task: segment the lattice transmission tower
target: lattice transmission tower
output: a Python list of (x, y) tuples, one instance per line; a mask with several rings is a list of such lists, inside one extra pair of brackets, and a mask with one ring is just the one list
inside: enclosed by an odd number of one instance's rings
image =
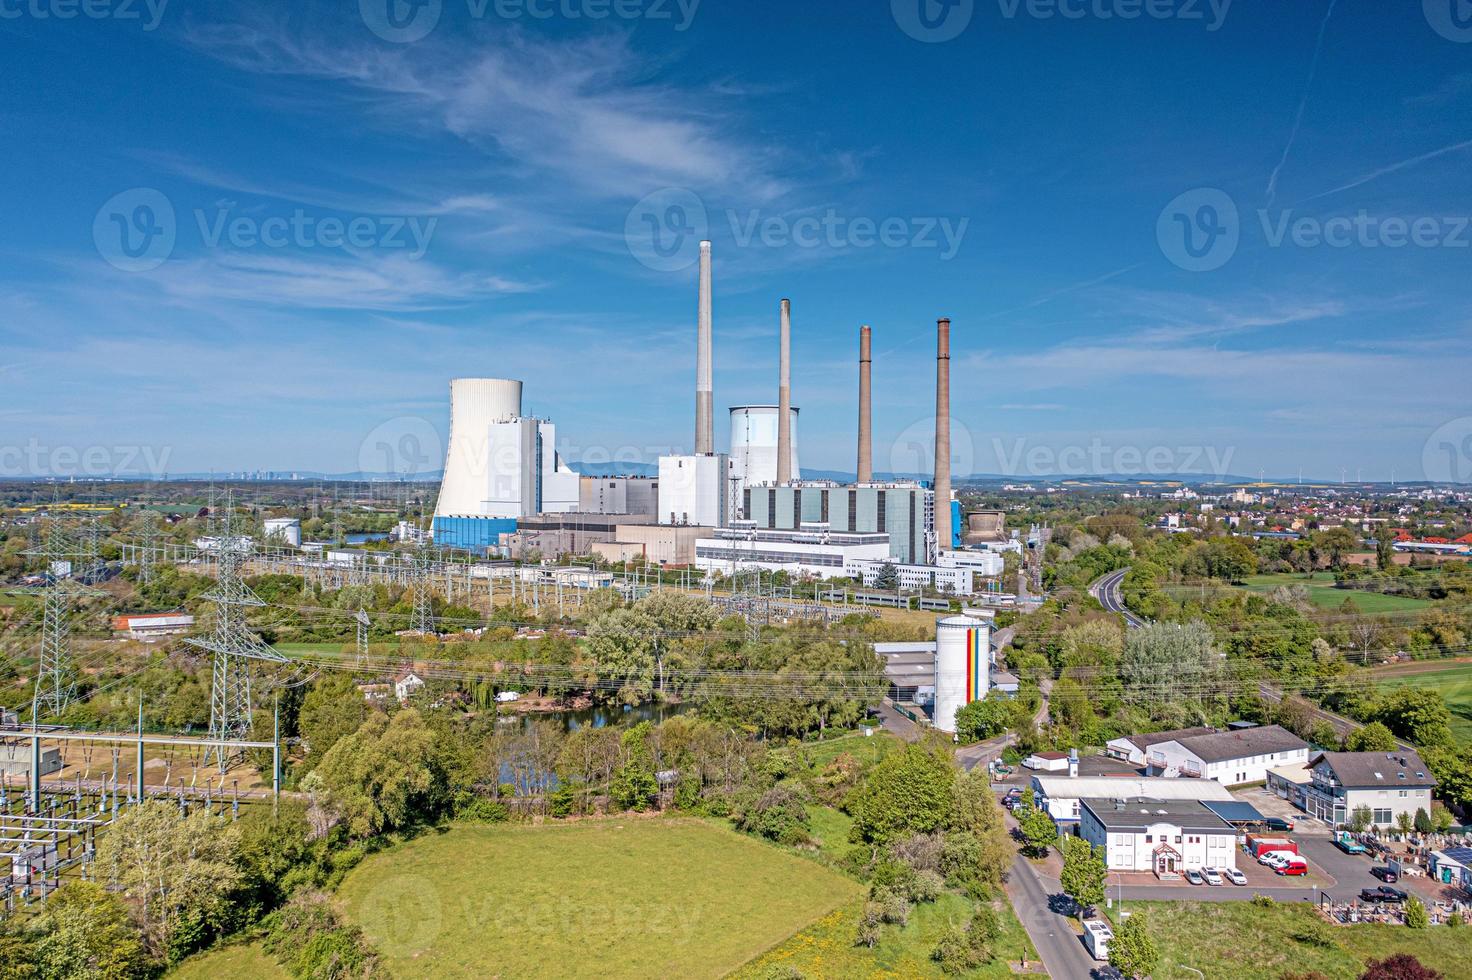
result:
[(70, 615), (79, 598), (102, 593), (83, 584), (96, 567), (100, 529), (90, 522), (79, 527), (68, 527), (61, 520), (51, 519), (39, 548), (31, 549), (28, 554), (45, 558), (47, 583), (43, 594), (43, 623), (33, 700), (33, 718), (38, 721), (42, 718), (62, 714), (75, 698), (76, 674), (71, 646)]
[(435, 622), (430, 584), (432, 580), (431, 554), (428, 537), (422, 534), (418, 539), (413, 559), (414, 565), (413, 583), (414, 597), (414, 605), (410, 629), (423, 635), (433, 635), (435, 631)]
[[(187, 643), (212, 653), (212, 665), (210, 739), (239, 742), (249, 736), (251, 724), (251, 687), (250, 668), (253, 662), (284, 663), (287, 659), (268, 646), (251, 631), (246, 621), (247, 609), (266, 605), (244, 582), (242, 568), (253, 549), (253, 541), (233, 529), (233, 501), (228, 504), (214, 544), (217, 562), (217, 580), (215, 586), (202, 597), (213, 605), (215, 612), (214, 626), (209, 636), (187, 639)], [(215, 745), (208, 750), (204, 761), (216, 760), (222, 773), (237, 753), (225, 745)]]
[(134, 532), (139, 544), (138, 576), (140, 584), (148, 585), (155, 579), (156, 551), (159, 535), (159, 513), (151, 510), (142, 510), (134, 523)]

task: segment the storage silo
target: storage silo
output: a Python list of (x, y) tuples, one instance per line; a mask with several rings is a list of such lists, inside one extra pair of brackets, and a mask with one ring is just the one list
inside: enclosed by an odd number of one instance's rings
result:
[[(776, 486), (778, 477), (779, 407), (774, 405), (733, 406), (730, 410), (731, 427), (730, 454), (737, 474), (747, 487), (761, 485)], [(789, 414), (790, 437), (791, 441), (790, 466), (793, 480), (799, 480), (797, 424), (800, 409), (792, 407)]]
[(984, 698), (990, 685), (990, 628), (986, 621), (966, 616), (953, 616), (938, 619), (935, 661), (936, 689), (933, 722), (937, 729), (950, 733), (956, 732), (955, 712), (970, 702)]

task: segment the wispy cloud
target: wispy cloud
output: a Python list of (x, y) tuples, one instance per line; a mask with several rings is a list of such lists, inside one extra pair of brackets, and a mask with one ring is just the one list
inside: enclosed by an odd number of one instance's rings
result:
[(1271, 207), (1275, 198), (1278, 178), (1282, 170), (1287, 163), (1292, 149), (1299, 133), (1316, 74), (1327, 29), (1338, 0), (1329, 0), (1328, 6), (1319, 27), (1307, 76), (1291, 130), (1284, 147), (1279, 161), (1270, 174), (1266, 190), (1266, 204)]
[(1378, 168), (1353, 179), (1348, 182), (1306, 198), (1299, 203), (1306, 203), (1346, 191), (1363, 185), (1384, 176), (1401, 171), (1436, 158), (1472, 147), (1472, 139), (1459, 142)]

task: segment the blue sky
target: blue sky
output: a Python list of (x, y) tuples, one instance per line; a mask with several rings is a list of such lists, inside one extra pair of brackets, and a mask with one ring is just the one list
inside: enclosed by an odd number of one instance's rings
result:
[(1472, 28), (1446, 3), (1064, 0), (978, 0), (949, 7), (923, 0), (796, 4), (695, 0), (430, 0), (385, 19), (385, 0), (328, 4), (94, 0), (93, 16), (64, 17), (69, 0), (0, 0), (6, 86), (0, 92), (0, 469), (100, 467), (354, 471), (410, 445), (429, 458), (448, 423), (448, 379), (461, 375), (523, 378), (529, 409), (553, 418), (568, 457), (653, 456), (693, 441), (694, 242), (703, 229), (715, 242), (717, 407), (775, 399), (777, 300), (792, 297), (802, 462), (807, 467), (852, 469), (858, 325), (875, 328), (876, 468), (912, 469), (933, 425), (934, 319), (952, 317), (958, 473), (1179, 469), (1374, 479), (1472, 476), (1468, 338), (1472, 255)]

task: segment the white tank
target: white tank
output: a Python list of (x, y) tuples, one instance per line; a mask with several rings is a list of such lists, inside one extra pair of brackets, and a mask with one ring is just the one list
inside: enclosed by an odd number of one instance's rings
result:
[(937, 619), (937, 641), (935, 659), (936, 689), (933, 722), (937, 729), (950, 733), (956, 732), (955, 714), (960, 708), (972, 701), (984, 698), (990, 685), (989, 625), (983, 620), (965, 616), (953, 616)]
[[(746, 486), (775, 485), (777, 477), (778, 437), (778, 406), (769, 405), (734, 406), (730, 410), (731, 429), (730, 450), (736, 473)], [(797, 424), (800, 410), (795, 407), (790, 409), (791, 469), (793, 480), (799, 480)]]
[(522, 382), (516, 380), (467, 378), (451, 380), (451, 419), (448, 448), (442, 485), (436, 509), (436, 516), (474, 516), (482, 514), (490, 483), (489, 435), (491, 423), (521, 416)]

